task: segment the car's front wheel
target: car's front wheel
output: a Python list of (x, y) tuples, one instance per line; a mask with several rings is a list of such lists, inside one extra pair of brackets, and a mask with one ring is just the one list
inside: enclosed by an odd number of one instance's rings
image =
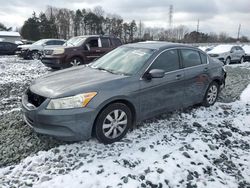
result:
[(96, 121), (95, 126), (95, 134), (97, 139), (101, 142), (107, 144), (109, 144), (120, 140), (125, 136), (132, 124), (132, 117), (131, 110), (125, 104), (121, 103), (113, 103), (105, 108), (99, 115)]
[(218, 83), (214, 82), (212, 82), (209, 86), (206, 92), (205, 96), (203, 100), (203, 105), (207, 107), (214, 105), (214, 104), (216, 101), (218, 97), (219, 91), (219, 87)]
[(39, 60), (40, 59), (40, 55), (38, 51), (32, 51), (30, 56), (31, 58), (31, 59), (35, 60)]

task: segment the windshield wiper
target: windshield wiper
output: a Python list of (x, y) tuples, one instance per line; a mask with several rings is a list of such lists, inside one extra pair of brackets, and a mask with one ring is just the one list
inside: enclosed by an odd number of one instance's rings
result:
[(117, 74), (112, 70), (103, 68), (99, 67), (97, 68), (95, 68), (99, 70), (108, 72), (112, 74)]

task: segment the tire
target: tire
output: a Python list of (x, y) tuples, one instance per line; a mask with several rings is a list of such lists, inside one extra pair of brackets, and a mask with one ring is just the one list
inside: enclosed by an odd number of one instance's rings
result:
[(244, 63), (244, 56), (242, 56), (239, 62), (240, 64)]
[(77, 57), (75, 57), (71, 58), (71, 60), (69, 62), (69, 67), (74, 67), (79, 66), (83, 64), (83, 60), (81, 58)]
[(112, 143), (120, 140), (125, 136), (129, 129), (132, 125), (132, 117), (131, 110), (125, 104), (121, 103), (113, 103), (108, 106), (99, 114), (95, 123), (95, 128), (94, 130), (96, 138), (101, 142), (105, 144), (110, 144)]
[(231, 58), (229, 57), (227, 57), (225, 61), (225, 65), (229, 65), (231, 62)]
[(219, 87), (218, 83), (214, 82), (212, 82), (209, 86), (204, 97), (202, 105), (206, 107), (208, 107), (214, 105), (214, 104), (216, 101), (218, 97), (219, 91)]
[(30, 54), (30, 58), (33, 60), (39, 60), (40, 58), (40, 53), (39, 55), (38, 51), (32, 51)]

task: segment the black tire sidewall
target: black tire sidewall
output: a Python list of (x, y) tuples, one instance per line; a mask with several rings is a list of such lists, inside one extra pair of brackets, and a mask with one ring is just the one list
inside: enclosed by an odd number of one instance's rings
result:
[[(203, 101), (202, 105), (203, 103), (203, 106), (208, 107), (214, 105), (217, 100), (219, 93), (219, 87), (218, 83), (217, 83), (213, 81), (212, 84), (211, 82), (208, 88), (204, 97)], [(214, 84), (217, 88), (217, 93), (216, 100), (211, 104), (209, 104), (208, 100), (207, 102), (207, 97), (209, 90)]]
[[(115, 103), (111, 104), (101, 111), (96, 120), (94, 129), (96, 138), (101, 142), (105, 144), (110, 144), (112, 143), (120, 140), (125, 136), (129, 129), (132, 125), (132, 114), (130, 109), (125, 104), (121, 103)], [(117, 109), (117, 110), (119, 109), (125, 112), (127, 116), (128, 123), (127, 126), (122, 134), (118, 137), (114, 139), (107, 138), (104, 134), (102, 129), (103, 123), (105, 119), (108, 114)]]

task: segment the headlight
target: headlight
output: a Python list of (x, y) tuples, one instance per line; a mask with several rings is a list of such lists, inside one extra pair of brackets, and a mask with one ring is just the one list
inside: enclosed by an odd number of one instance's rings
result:
[(89, 102), (97, 95), (97, 92), (89, 92), (91, 93), (86, 93), (73, 96), (69, 97), (55, 99), (51, 99), (47, 107), (47, 109), (66, 109), (81, 108), (86, 107)]
[(63, 48), (58, 48), (53, 50), (53, 55), (63, 54), (65, 51), (65, 49)]

